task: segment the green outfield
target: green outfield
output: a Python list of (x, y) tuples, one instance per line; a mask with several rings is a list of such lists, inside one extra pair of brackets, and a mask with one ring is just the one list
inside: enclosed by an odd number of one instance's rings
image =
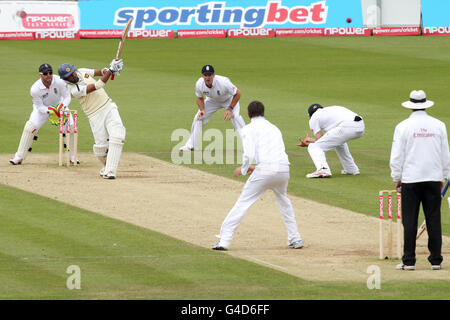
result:
[[(118, 105), (127, 133), (124, 151), (134, 151), (169, 161), (171, 150), (179, 141), (171, 141), (172, 131), (181, 128), (189, 129), (196, 110), (194, 86), (203, 64), (213, 64), (217, 74), (228, 76), (241, 92), (241, 114), (247, 123), (246, 107), (251, 100), (261, 100), (266, 106), (266, 117), (281, 129), (291, 164), (291, 178), (289, 188), (291, 194), (372, 216), (378, 215), (378, 190), (393, 188), (389, 167), (390, 148), (395, 125), (411, 113), (399, 104), (408, 99), (411, 89), (423, 89), (436, 104), (427, 112), (448, 124), (450, 120), (450, 96), (447, 91), (450, 80), (450, 43), (446, 37), (367, 37), (361, 38), (307, 38), (127, 40), (123, 53), (125, 69), (120, 76), (106, 85), (106, 90)], [(189, 244), (28, 193), (0, 185), (1, 244), (0, 249), (0, 299), (109, 299), (403, 299), (448, 299), (450, 281), (407, 282), (401, 281), (384, 284), (382, 290), (369, 291), (364, 284), (353, 282), (316, 282), (296, 278), (280, 272)], [(50, 63), (55, 70), (61, 63), (71, 63), (78, 67), (102, 68), (108, 65), (115, 52), (117, 40), (0, 41), (3, 71), (0, 80), (0, 153), (14, 155), (23, 127), (31, 111), (29, 88), (38, 78), (39, 64)], [(359, 177), (340, 176), (341, 167), (334, 151), (327, 154), (334, 176), (330, 179), (309, 180), (304, 176), (315, 169), (306, 150), (296, 147), (297, 139), (308, 130), (307, 107), (313, 103), (345, 106), (361, 115), (366, 123), (365, 136), (348, 144), (361, 172)], [(67, 265), (82, 263), (87, 267), (88, 285), (81, 290), (68, 290), (65, 286)], [(34, 152), (57, 152), (57, 128), (47, 123), (39, 132), (39, 141), (32, 146)], [(92, 151), (92, 137), (86, 117), (80, 115), (79, 151)], [(189, 165), (230, 179), (235, 165)], [(223, 112), (217, 112), (206, 128), (231, 129), (232, 123), (223, 121)], [(450, 236), (450, 211), (445, 200), (442, 207), (443, 233)], [(121, 246), (113, 246), (111, 234), (120, 237)], [(71, 107), (80, 109), (76, 100)]]

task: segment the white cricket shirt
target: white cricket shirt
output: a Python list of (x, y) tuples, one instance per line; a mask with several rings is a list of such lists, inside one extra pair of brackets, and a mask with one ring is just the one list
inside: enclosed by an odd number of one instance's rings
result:
[(272, 172), (289, 172), (289, 164), (288, 156), (285, 151), (285, 147), (281, 133), (278, 128), (263, 117), (255, 117), (250, 119), (252, 121), (241, 129), (241, 134), (243, 146), (243, 158), (241, 170), (242, 175), (246, 174), (250, 165), (254, 161), (256, 161), (257, 167), (261, 169), (268, 170)]
[(205, 83), (203, 78), (200, 78), (196, 83), (196, 96), (200, 98), (207, 96), (206, 97), (217, 102), (225, 102), (235, 95), (237, 91), (237, 87), (233, 85), (229, 78), (215, 74), (212, 85), (212, 88), (208, 88)]
[(396, 126), (393, 139), (390, 161), (391, 175), (392, 179), (396, 182), (401, 181), (405, 183), (411, 183), (429, 181), (442, 181), (449, 176), (449, 150), (447, 133), (445, 124), (441, 121), (428, 115), (425, 111), (415, 111), (405, 120), (401, 122)]
[(86, 91), (89, 84), (95, 84), (96, 80), (94, 78), (94, 69), (81, 68), (76, 70), (79, 81), (77, 84), (69, 83), (68, 84), (69, 89), (72, 96), (79, 101), (85, 114), (89, 118), (96, 114), (101, 110), (107, 106), (111, 101), (104, 88), (102, 88), (92, 91), (88, 95)]
[(310, 128), (315, 135), (320, 131), (323, 130), (327, 132), (336, 127), (341, 123), (345, 121), (353, 121), (357, 114), (350, 110), (344, 107), (340, 106), (331, 106), (323, 108), (319, 108), (312, 116), (309, 121)]
[(50, 106), (55, 106), (61, 103), (65, 106), (69, 105), (71, 101), (71, 97), (69, 91), (68, 91), (66, 82), (62, 80), (59, 76), (53, 75), (51, 84), (48, 88), (44, 85), (41, 79), (39, 79), (31, 86), (30, 93), (32, 99), (33, 105), (39, 112), (47, 114), (48, 108)]

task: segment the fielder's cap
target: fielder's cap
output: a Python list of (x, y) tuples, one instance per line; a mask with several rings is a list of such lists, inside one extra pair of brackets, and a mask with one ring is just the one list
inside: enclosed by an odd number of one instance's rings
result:
[(63, 79), (65, 79), (71, 75), (75, 70), (76, 69), (75, 66), (65, 63), (62, 63), (58, 69), (58, 72), (59, 76)]
[(402, 106), (406, 108), (413, 109), (425, 109), (430, 107), (434, 105), (434, 102), (426, 99), (426, 95), (424, 91), (422, 90), (412, 90), (410, 94), (410, 100), (402, 103)]
[(214, 69), (212, 65), (206, 65), (202, 67), (202, 74), (214, 74)]
[(324, 108), (319, 104), (313, 104), (308, 108), (308, 112), (310, 119), (311, 117), (319, 108)]
[(53, 73), (53, 71), (51, 65), (45, 63), (45, 64), (40, 65), (39, 69), (39, 73)]

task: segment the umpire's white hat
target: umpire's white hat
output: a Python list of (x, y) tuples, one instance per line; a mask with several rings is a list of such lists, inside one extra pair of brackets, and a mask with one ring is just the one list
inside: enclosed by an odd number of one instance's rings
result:
[(430, 107), (434, 105), (434, 102), (426, 99), (426, 95), (424, 91), (422, 90), (412, 90), (410, 94), (410, 100), (402, 103), (402, 106), (406, 108), (413, 109), (425, 109)]

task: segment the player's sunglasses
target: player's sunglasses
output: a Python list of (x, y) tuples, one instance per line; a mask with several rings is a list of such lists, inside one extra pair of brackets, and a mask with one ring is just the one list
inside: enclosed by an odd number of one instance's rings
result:
[(52, 72), (41, 72), (42, 75), (52, 75)]

